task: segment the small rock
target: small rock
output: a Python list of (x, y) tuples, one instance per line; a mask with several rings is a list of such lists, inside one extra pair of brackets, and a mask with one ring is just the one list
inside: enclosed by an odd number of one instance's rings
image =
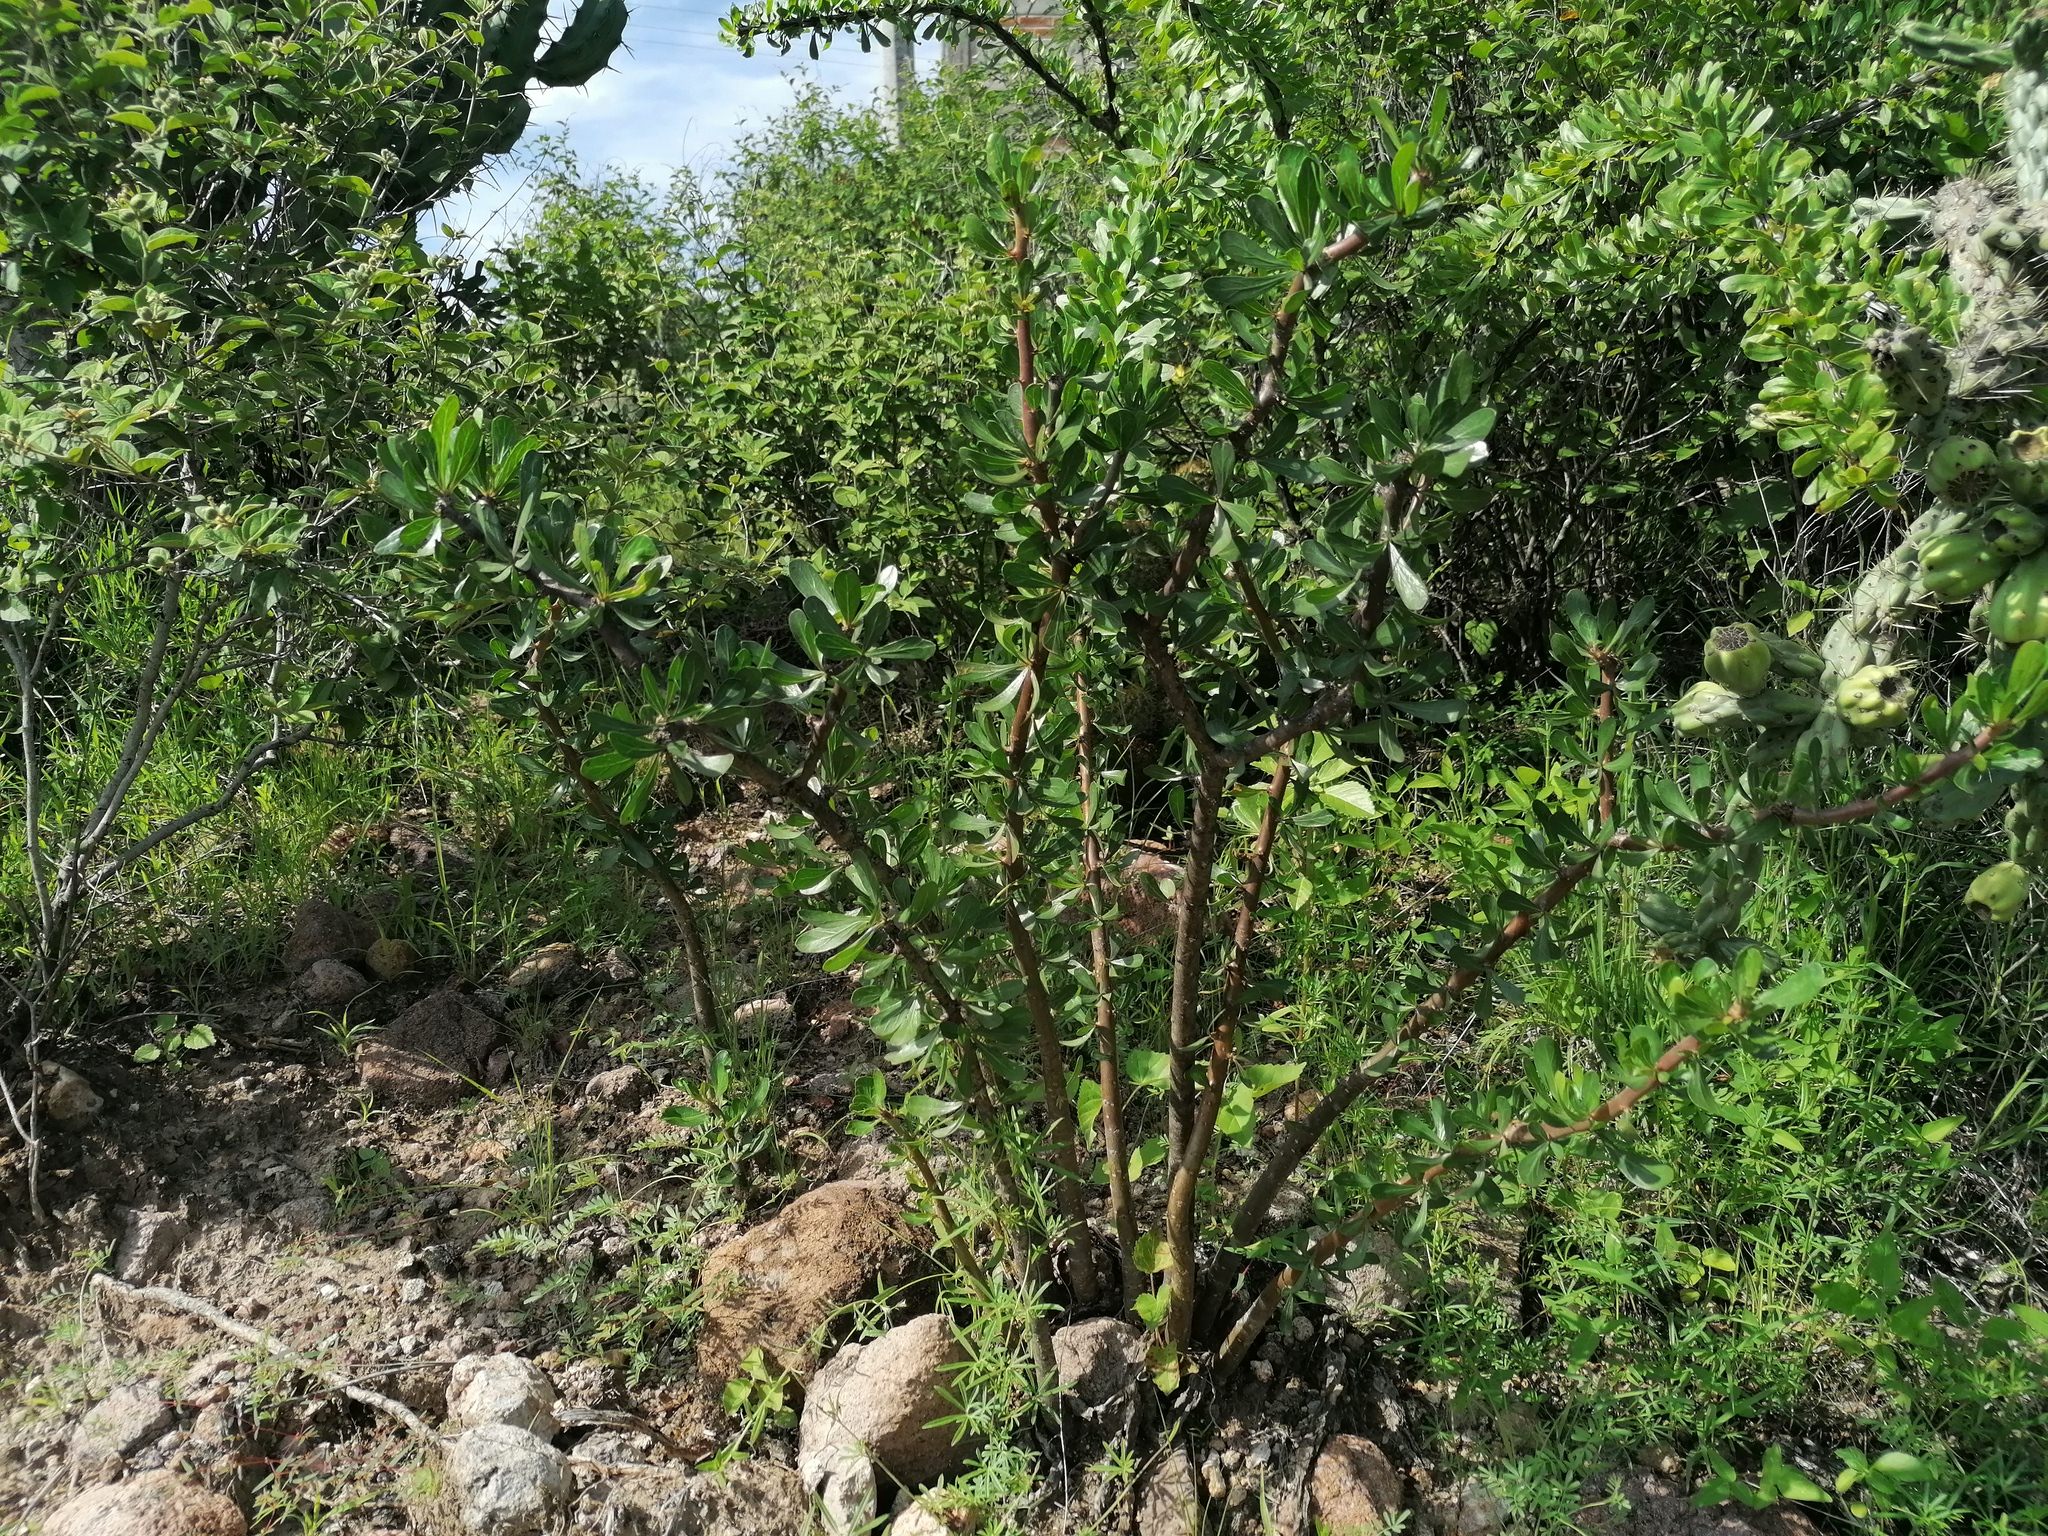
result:
[(103, 1101), (83, 1076), (66, 1066), (55, 1063), (51, 1081), (43, 1091), (43, 1108), (51, 1120), (63, 1125), (77, 1125), (90, 1120), (103, 1106)]
[(326, 1196), (308, 1195), (284, 1202), (270, 1211), (270, 1219), (292, 1230), (306, 1232), (316, 1232), (325, 1228), (332, 1213), (332, 1203)]
[(1446, 1530), (1445, 1536), (1494, 1536), (1505, 1528), (1510, 1512), (1509, 1507), (1503, 1497), (1475, 1476), (1466, 1478), (1456, 1489), (1453, 1521)]
[(132, 1285), (146, 1284), (163, 1270), (189, 1233), (189, 1226), (182, 1214), (176, 1211), (153, 1209), (131, 1209), (126, 1216), (124, 1228), (113, 1255), (112, 1267), (115, 1278)]
[(120, 1386), (84, 1415), (72, 1433), (69, 1445), (70, 1462), (81, 1477), (97, 1481), (107, 1481), (119, 1473), (123, 1460), (161, 1436), (175, 1424), (175, 1412), (163, 1397), (160, 1383), (152, 1379)]
[(402, 1280), (399, 1290), (400, 1301), (407, 1305), (417, 1305), (425, 1301), (430, 1292), (429, 1284), (424, 1278), (412, 1277)]
[(56, 1509), (42, 1526), (43, 1536), (246, 1536), (246, 1521), (237, 1507), (229, 1500), (169, 1471), (159, 1470), (82, 1492)]
[(376, 1099), (428, 1109), (457, 1101), (467, 1090), (498, 1031), (497, 1023), (457, 991), (444, 990), (425, 997), (404, 1012), (380, 1036), (358, 1048), (357, 1062), (360, 1079)]
[(1315, 1520), (1333, 1536), (1370, 1536), (1393, 1527), (1400, 1515), (1404, 1500), (1401, 1476), (1380, 1447), (1357, 1435), (1339, 1434), (1326, 1441), (1315, 1463), (1311, 1488), (1311, 1503)]
[(547, 945), (531, 953), (518, 963), (506, 978), (504, 985), (507, 992), (526, 993), (541, 997), (550, 996), (564, 989), (581, 971), (581, 961), (575, 944), (565, 942)]
[(788, 1372), (803, 1384), (818, 1367), (818, 1337), (849, 1304), (867, 1298), (882, 1286), (899, 1286), (929, 1267), (929, 1258), (898, 1207), (877, 1184), (846, 1181), (823, 1185), (798, 1198), (773, 1217), (715, 1248), (705, 1259), (701, 1275), (705, 1311), (698, 1335), (699, 1371), (714, 1391), (740, 1374), (741, 1361), (752, 1349), (760, 1348), (770, 1369)]
[(412, 973), (418, 966), (418, 954), (413, 945), (400, 938), (384, 937), (371, 944), (366, 953), (366, 963), (372, 975), (383, 981), (394, 981)]
[(542, 1536), (558, 1528), (575, 1490), (567, 1457), (530, 1431), (501, 1423), (484, 1423), (463, 1431), (447, 1454), (445, 1466), (446, 1483), (464, 1527), (480, 1536)]
[(1407, 1311), (1411, 1304), (1418, 1278), (1415, 1262), (1406, 1256), (1393, 1236), (1382, 1229), (1372, 1229), (1355, 1248), (1353, 1266), (1329, 1278), (1326, 1288), (1328, 1299), (1354, 1326), (1366, 1331), (1384, 1323), (1390, 1316)]
[(1145, 1375), (1147, 1349), (1143, 1333), (1137, 1327), (1117, 1319), (1104, 1317), (1068, 1325), (1054, 1332), (1052, 1343), (1060, 1388), (1084, 1411), (1097, 1410), (1123, 1399)]
[(802, 1448), (797, 1458), (797, 1471), (803, 1487), (814, 1501), (826, 1536), (852, 1536), (867, 1531), (877, 1515), (878, 1491), (875, 1467), (861, 1447), (845, 1441)]
[(619, 946), (614, 945), (607, 948), (600, 959), (599, 967), (606, 980), (614, 984), (623, 984), (639, 979), (639, 970)]
[(743, 1002), (733, 1009), (731, 1017), (732, 1024), (773, 1029), (793, 1019), (794, 1007), (786, 997), (772, 996)]
[(981, 1512), (976, 1506), (956, 1502), (934, 1503), (918, 1501), (900, 1509), (888, 1527), (888, 1536), (966, 1536), (980, 1528)]
[(892, 1329), (865, 1345), (849, 1345), (817, 1373), (808, 1390), (799, 1426), (799, 1446), (802, 1453), (821, 1452), (835, 1445), (855, 1445), (903, 1487), (918, 1488), (961, 1470), (976, 1447), (971, 1439), (955, 1437), (955, 1426), (934, 1424), (958, 1412), (948, 1395), (954, 1368), (967, 1358), (946, 1317), (929, 1314)]
[(294, 909), (291, 931), (284, 948), (283, 963), (287, 975), (296, 979), (318, 961), (331, 960), (353, 967), (364, 963), (365, 953), (378, 936), (374, 923), (320, 898), (308, 898)]
[(1164, 1458), (1143, 1481), (1137, 1500), (1135, 1518), (1136, 1536), (1201, 1536), (1201, 1508), (1193, 1463), (1185, 1447), (1169, 1448)]
[(1230, 1485), (1229, 1477), (1219, 1458), (1212, 1455), (1204, 1459), (1201, 1470), (1203, 1488), (1210, 1500), (1221, 1500), (1228, 1494)]
[(585, 1086), (585, 1097), (591, 1103), (621, 1113), (630, 1113), (640, 1108), (655, 1091), (655, 1085), (651, 1077), (638, 1065), (628, 1064), (596, 1074)]
[(362, 975), (351, 966), (339, 960), (321, 959), (313, 962), (298, 976), (295, 985), (301, 998), (309, 1007), (327, 1009), (345, 1007), (368, 989), (368, 984)]
[(551, 1440), (559, 1428), (552, 1410), (558, 1398), (553, 1383), (536, 1365), (514, 1354), (471, 1354), (454, 1362), (446, 1392), (450, 1423), (464, 1429), (493, 1424), (514, 1427)]

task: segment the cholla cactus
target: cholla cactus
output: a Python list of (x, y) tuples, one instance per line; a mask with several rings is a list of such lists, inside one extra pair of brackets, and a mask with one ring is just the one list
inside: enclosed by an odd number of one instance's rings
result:
[[(2048, 518), (2048, 431), (2033, 401), (2048, 379), (2048, 10), (2023, 18), (2007, 43), (1972, 39), (1911, 22), (1899, 34), (1908, 49), (1941, 63), (2004, 75), (2007, 110), (2006, 170), (1951, 180), (1926, 200), (1883, 196), (1858, 201), (1853, 214), (1892, 242), (1938, 249), (1969, 308), (1962, 332), (1946, 349), (1922, 327), (1898, 323), (1874, 335), (1865, 347), (1934, 500), (1852, 588), (1846, 608), (1819, 644), (1817, 669), (1776, 666), (1750, 700), (1713, 681), (1700, 683), (1674, 706), (1673, 720), (1682, 735), (1747, 736), (1745, 791), (1751, 798), (1823, 794), (1859, 757), (1911, 724), (1914, 692), (1908, 668), (1930, 609), (1944, 603), (1974, 602), (1970, 627), (1989, 642), (1985, 670), (2003, 669), (2017, 646), (2048, 634)], [(2029, 869), (2048, 865), (2048, 790), (2021, 778), (2009, 822), (2010, 858), (1981, 875), (1970, 904), (1990, 920), (2009, 921), (2025, 897)], [(1697, 945), (1720, 930), (1701, 933), (1691, 911), (1646, 911), (1644, 920), (1664, 944)], [(1701, 902), (1710, 917), (1723, 918), (1741, 872), (1719, 867), (1701, 876), (1716, 887), (1717, 900)], [(1956, 814), (1981, 814), (1989, 798), (1956, 808)]]

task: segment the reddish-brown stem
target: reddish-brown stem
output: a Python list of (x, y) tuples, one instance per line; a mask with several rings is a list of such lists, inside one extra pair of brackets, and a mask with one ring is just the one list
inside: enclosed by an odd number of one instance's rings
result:
[[(1614, 717), (1620, 660), (1617, 656), (1602, 649), (1596, 657), (1602, 686), (1595, 708), (1596, 730)], [(1615, 775), (1612, 767), (1614, 752), (1611, 742), (1603, 751), (1599, 772), (1598, 818), (1602, 828), (1612, 825), (1616, 813), (1617, 791)]]
[[(1667, 1048), (1642, 1082), (1620, 1090), (1589, 1114), (1567, 1125), (1550, 1125), (1517, 1120), (1495, 1135), (1467, 1140), (1393, 1191), (1325, 1233), (1309, 1250), (1300, 1264), (1285, 1268), (1269, 1282), (1228, 1335), (1218, 1355), (1217, 1374), (1220, 1380), (1232, 1376), (1289, 1293), (1307, 1276), (1343, 1254), (1360, 1235), (1429, 1189), (1430, 1185), (1459, 1168), (1505, 1148), (1563, 1141), (1614, 1121), (1663, 1084), (1669, 1076), (1700, 1050), (1702, 1041), (1689, 1034)], [(1729, 1013), (1731, 1019), (1741, 1017), (1740, 1005)]]
[[(1364, 249), (1366, 234), (1354, 227), (1330, 244), (1300, 273), (1296, 274), (1274, 310), (1268, 348), (1253, 388), (1253, 401), (1227, 438), (1234, 452), (1241, 457), (1277, 407), (1284, 394), (1286, 362), (1310, 285), (1327, 269)], [(1193, 514), (1160, 592), (1169, 598), (1186, 587), (1206, 546), (1219, 500), (1210, 497)]]
[[(1592, 856), (1565, 866), (1527, 909), (1514, 915), (1480, 953), (1453, 969), (1439, 988), (1410, 1011), (1399, 1030), (1334, 1087), (1309, 1115), (1289, 1126), (1278, 1139), (1263, 1170), (1242, 1195), (1232, 1217), (1229, 1242), (1238, 1249), (1254, 1240), (1277, 1194), (1319, 1140), (1370, 1084), (1391, 1068), (1405, 1045), (1412, 1041), (1523, 940), (1590, 875), (1607, 852), (1679, 852), (1683, 846), (1616, 832), (1605, 838)], [(1759, 813), (1758, 820), (1810, 827), (1838, 826), (1865, 819), (1903, 804), (1954, 775), (2012, 729), (2011, 722), (1994, 722), (1917, 775), (1871, 796), (1825, 808), (1803, 808), (1784, 803)], [(1213, 1268), (1207, 1307), (1219, 1307), (1239, 1273), (1243, 1261), (1227, 1248)], [(1739, 834), (1727, 823), (1713, 823), (1694, 829), (1709, 841), (1726, 842)]]
[(1134, 1260), (1139, 1235), (1131, 1190), (1123, 1118), (1123, 1092), (1115, 1021), (1113, 968), (1109, 934), (1110, 901), (1100, 840), (1095, 830), (1097, 737), (1084, 683), (1077, 679), (1074, 692), (1078, 724), (1077, 754), (1083, 825), (1082, 854), (1090, 910), (1092, 975), (1096, 991), (1095, 1031), (1104, 1166), (1107, 1174), (1111, 1214), (1118, 1234), (1124, 1310), (1133, 1306), (1142, 1284)]
[(1168, 1168), (1177, 1171), (1184, 1161), (1195, 1102), (1193, 1055), (1197, 1036), (1207, 934), (1225, 776), (1219, 763), (1205, 764), (1197, 778), (1183, 876), (1179, 886), (1169, 1005)]
[(1256, 931), (1257, 913), (1289, 787), (1292, 761), (1283, 755), (1271, 774), (1259, 827), (1241, 885), (1230, 954), (1225, 967), (1222, 993), (1212, 1031), (1205, 1086), (1169, 1188), (1164, 1219), (1172, 1290), (1165, 1333), (1166, 1344), (1178, 1350), (1190, 1341), (1197, 1298), (1196, 1248), (1199, 1187), (1234, 1062), (1235, 1035), (1249, 978), (1249, 953)]

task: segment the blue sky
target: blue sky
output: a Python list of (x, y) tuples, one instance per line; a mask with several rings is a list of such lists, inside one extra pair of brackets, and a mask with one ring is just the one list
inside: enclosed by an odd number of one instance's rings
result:
[[(731, 7), (713, 0), (631, 0), (624, 45), (608, 70), (580, 89), (542, 91), (526, 138), (551, 130), (564, 130), (573, 149), (588, 168), (609, 164), (642, 172), (659, 182), (680, 165), (708, 173), (725, 162), (736, 140), (792, 100), (797, 79), (807, 77), (856, 102), (871, 99), (880, 79), (880, 53), (863, 54), (851, 41), (838, 41), (814, 63), (800, 46), (784, 57), (764, 45), (750, 60), (719, 41), (719, 24)], [(522, 215), (525, 172), (516, 153), (488, 165), (472, 191), (438, 209), (436, 220), (464, 233), (460, 245), (473, 252), (498, 242)], [(567, 0), (554, 0), (557, 20), (566, 12)]]

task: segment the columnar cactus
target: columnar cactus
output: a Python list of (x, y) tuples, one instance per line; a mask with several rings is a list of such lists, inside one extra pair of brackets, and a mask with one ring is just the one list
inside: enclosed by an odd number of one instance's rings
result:
[[(2048, 380), (2048, 10), (2023, 18), (2005, 44), (1967, 38), (1913, 22), (1900, 30), (1905, 46), (1936, 62), (2005, 75), (2008, 175), (1952, 179), (1929, 198), (1879, 197), (1860, 200), (1854, 214), (1891, 243), (1927, 245), (1943, 253), (1951, 280), (1969, 302), (1968, 318), (1953, 347), (1944, 347), (1922, 327), (1899, 323), (1866, 342), (1871, 371), (1883, 382), (1901, 434), (1935, 499), (1854, 585), (1845, 610), (1818, 645), (1818, 669), (1804, 679), (1781, 663), (1750, 694), (1727, 686), (1714, 639), (1708, 645), (1709, 676), (1674, 707), (1674, 724), (1686, 736), (1756, 733), (1746, 758), (1752, 795), (1821, 793), (1861, 746), (1875, 746), (1910, 724), (1915, 691), (1910, 666), (1932, 607), (1972, 601), (1970, 627), (1988, 642), (1986, 669), (2006, 666), (2013, 647), (2048, 635), (2048, 451), (2048, 431), (2033, 400)], [(2024, 900), (2030, 870), (2048, 863), (2048, 789), (2009, 774), (1991, 788), (2012, 793), (2011, 857), (1981, 874), (1968, 904), (1990, 921), (2010, 921)], [(1672, 936), (1672, 913), (1645, 914), (1660, 939)], [(1982, 795), (1953, 813), (1979, 815), (1991, 802)], [(1790, 779), (1756, 780), (1790, 758)]]
[(541, 34), (549, 13), (548, 0), (485, 0), (473, 5), (461, 0), (411, 0), (408, 17), (416, 27), (431, 31), (476, 27), (482, 39), (465, 61), (474, 71), (468, 80), (457, 70), (445, 72), (443, 89), (452, 96), (470, 96), (472, 104), (459, 134), (435, 136), (424, 144), (412, 138), (386, 146), (399, 161), (387, 205), (396, 210), (417, 211), (455, 190), (475, 172), (486, 156), (510, 150), (526, 127), (530, 116), (529, 84), (558, 87), (582, 85), (604, 68), (621, 42), (628, 17), (627, 0), (581, 0), (553, 44), (542, 47)]

